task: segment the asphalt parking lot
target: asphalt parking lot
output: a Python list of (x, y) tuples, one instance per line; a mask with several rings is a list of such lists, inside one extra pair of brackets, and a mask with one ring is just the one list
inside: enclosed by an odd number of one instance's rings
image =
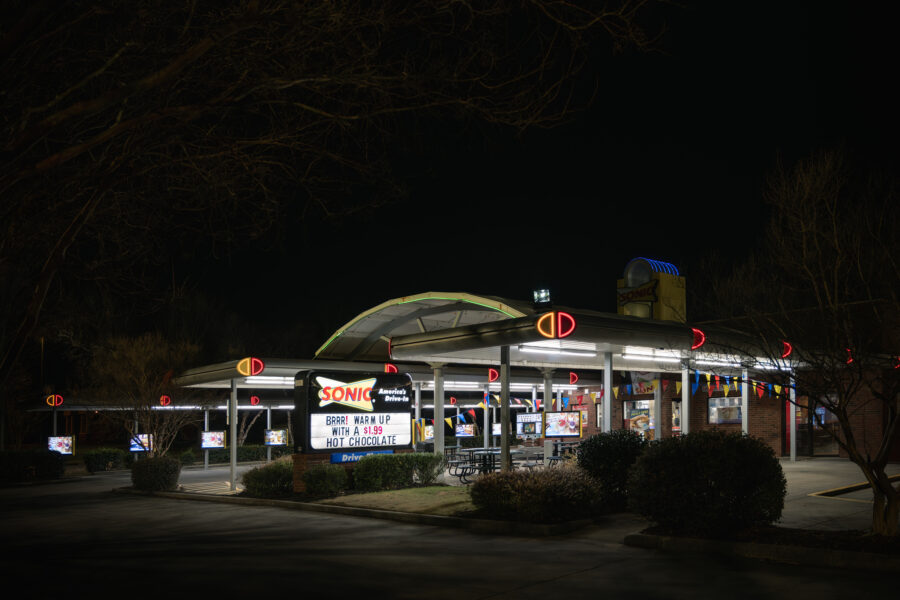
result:
[[(645, 526), (637, 517), (625, 516), (564, 535), (544, 537), (496, 535), (433, 526), (259, 506), (197, 502), (110, 492), (130, 483), (126, 471), (51, 483), (0, 489), (0, 540), (7, 552), (1, 568), (8, 582), (27, 581), (24, 598), (44, 598), (61, 593), (109, 597), (160, 594), (176, 597), (216, 594), (224, 597), (315, 593), (317, 597), (418, 598), (584, 598), (649, 596), (673, 598), (842, 598), (855, 593), (896, 593), (896, 574), (779, 564), (724, 555), (673, 554), (622, 545), (624, 536)], [(863, 503), (808, 496), (813, 492), (858, 482), (860, 478), (836, 458), (785, 464), (789, 487), (784, 521), (792, 526), (805, 522), (828, 528), (843, 520), (855, 528), (870, 508)], [(183, 471), (182, 481), (214, 483), (228, 479), (228, 468), (192, 469)]]

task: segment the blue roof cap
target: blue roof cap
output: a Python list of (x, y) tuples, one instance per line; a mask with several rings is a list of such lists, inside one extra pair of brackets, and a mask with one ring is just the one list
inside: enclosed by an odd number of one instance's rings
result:
[(642, 257), (637, 257), (628, 262), (630, 264), (635, 261), (641, 260), (646, 262), (654, 272), (662, 272), (677, 276), (679, 275), (679, 270), (674, 264)]

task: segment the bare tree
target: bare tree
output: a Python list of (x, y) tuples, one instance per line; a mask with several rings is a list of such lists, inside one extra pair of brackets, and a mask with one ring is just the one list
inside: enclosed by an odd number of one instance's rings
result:
[(255, 412), (252, 418), (250, 418), (248, 412), (244, 412), (239, 422), (237, 445), (239, 446), (243, 446), (246, 440), (246, 438), (253, 426), (258, 419), (264, 412), (260, 410)]
[[(315, 213), (328, 216), (369, 209), (399, 191), (386, 158), (400, 131), (416, 131), (424, 114), (464, 115), (520, 129), (556, 123), (603, 85), (601, 72), (579, 77), (598, 43), (646, 48), (654, 41), (640, 25), (648, 0), (612, 0), (600, 4), (534, 0), (511, 3), (484, 3), (454, 0), (364, 3), (338, 0), (314, 2), (282, 0), (217, 1), (59, 2), (13, 0), (4, 4), (0, 26), (0, 68), (5, 84), (0, 94), (2, 136), (0, 270), (0, 296), (8, 307), (0, 326), (0, 386), (5, 381), (38, 323), (51, 290), (102, 284), (112, 292), (99, 297), (151, 298), (159, 263), (202, 242), (220, 251), (239, 239), (258, 237), (278, 223)], [(5, 429), (0, 422), (0, 448)]]
[(95, 352), (90, 371), (95, 381), (94, 393), (97, 403), (107, 407), (103, 414), (117, 422), (132, 440), (139, 434), (152, 434), (152, 445), (147, 450), (151, 456), (165, 455), (184, 426), (199, 422), (199, 408), (186, 410), (186, 404), (193, 407), (198, 401), (197, 397), (185, 398), (186, 393), (171, 383), (172, 375), (186, 368), (196, 356), (197, 347), (191, 343), (174, 342), (159, 334), (155, 333), (132, 337), (116, 337), (108, 339)]
[[(855, 170), (840, 152), (826, 152), (800, 162), (792, 169), (779, 169), (771, 179), (766, 199), (771, 212), (771, 225), (761, 240), (761, 249), (750, 262), (737, 269), (732, 276), (711, 283), (716, 289), (711, 298), (728, 324), (747, 335), (748, 343), (742, 350), (760, 358), (768, 380), (788, 390), (791, 385), (808, 399), (808, 407), (818, 423), (861, 470), (874, 493), (872, 532), (885, 535), (897, 536), (900, 495), (884, 472), (891, 450), (900, 436), (900, 263), (900, 247), (896, 180)], [(834, 415), (839, 427), (829, 428), (815, 408), (822, 407)], [(871, 432), (873, 421), (884, 423), (881, 431)]]

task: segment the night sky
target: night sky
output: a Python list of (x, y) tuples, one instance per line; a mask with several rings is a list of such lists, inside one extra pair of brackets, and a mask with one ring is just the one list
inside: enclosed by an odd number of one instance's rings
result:
[(718, 255), (736, 262), (748, 254), (766, 217), (761, 201), (766, 176), (779, 162), (788, 165), (816, 150), (842, 146), (868, 162), (894, 166), (897, 155), (896, 43), (890, 16), (856, 3), (705, 2), (665, 12), (668, 29), (657, 53), (598, 57), (592, 69), (601, 71), (603, 84), (590, 108), (558, 127), (517, 132), (491, 125), (437, 121), (400, 134), (394, 161), (410, 195), (372, 213), (324, 222), (316, 220), (290, 226), (294, 233), (275, 245), (260, 243), (211, 266), (204, 281), (209, 291), (261, 330), (306, 322), (324, 337), (360, 312), (391, 298), (428, 291), (462, 291), (528, 300), (534, 286), (550, 286), (557, 304), (613, 312), (615, 280), (630, 257), (645, 256), (675, 263), (689, 279), (705, 256)]

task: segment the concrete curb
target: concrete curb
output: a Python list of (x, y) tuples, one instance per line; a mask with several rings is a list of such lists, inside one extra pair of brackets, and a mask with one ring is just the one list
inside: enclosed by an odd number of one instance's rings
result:
[(724, 554), (797, 565), (862, 570), (868, 570), (900, 573), (900, 556), (872, 553), (852, 552), (810, 547), (711, 540), (665, 536), (638, 533), (626, 535), (624, 539), (624, 545), (675, 553)]
[(580, 530), (594, 522), (590, 520), (582, 520), (551, 524), (537, 524), (433, 515), (315, 503), (253, 498), (234, 496), (222, 496), (181, 492), (143, 492), (129, 488), (117, 488), (112, 492), (187, 500), (213, 502), (251, 506), (266, 506), (325, 513), (381, 519), (407, 523), (464, 529), (478, 533), (502, 535), (527, 536), (550, 536), (561, 535)]

